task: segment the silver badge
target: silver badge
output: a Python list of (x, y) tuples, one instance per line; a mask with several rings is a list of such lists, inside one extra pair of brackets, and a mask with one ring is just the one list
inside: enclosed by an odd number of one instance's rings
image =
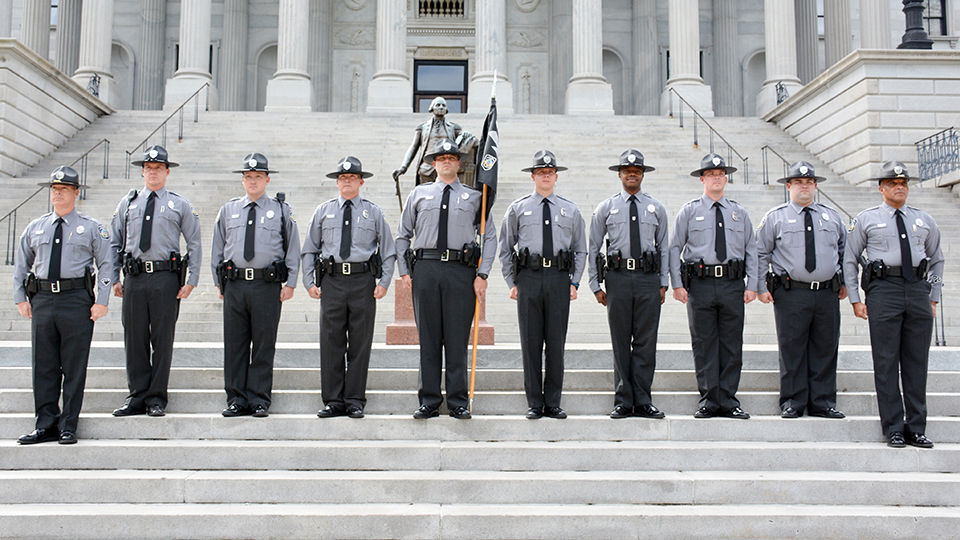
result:
[(635, 162), (637, 158), (636, 155), (632, 154), (629, 154), (627, 158), (630, 163), (634, 163)]
[(720, 165), (722, 160), (718, 157), (714, 157), (712, 160), (713, 165), (718, 166)]
[(78, 234), (82, 234), (85, 232), (85, 228), (83, 225), (79, 225), (78, 227), (77, 225), (76, 232)]
[(447, 151), (451, 150), (452, 146), (450, 142), (444, 142), (443, 145), (443, 150)]
[(653, 204), (649, 204), (647, 208), (648, 212), (653, 213), (654, 213), (656, 208), (655, 207)]
[(566, 216), (567, 215), (566, 210), (564, 207), (561, 207), (560, 212), (562, 216)]
[(155, 149), (151, 149), (149, 152), (149, 157), (152, 159), (156, 159), (158, 156), (158, 151)]
[(342, 169), (345, 171), (350, 170), (352, 165), (349, 161), (344, 161), (342, 165)]
[(903, 173), (903, 168), (899, 166), (895, 166), (893, 169), (894, 173), (897, 175), (902, 175)]
[(266, 214), (266, 217), (270, 219), (271, 219), (274, 217), (275, 213), (273, 210), (268, 210)]
[(736, 211), (732, 211), (731, 214), (733, 221), (738, 221), (739, 219), (738, 215), (737, 215)]
[(175, 209), (175, 205), (173, 201), (171, 200), (169, 201), (168, 202), (168, 207), (171, 209)]
[(919, 226), (924, 226), (924, 223), (922, 219), (918, 218), (915, 221), (916, 225)]
[(823, 220), (828, 221), (830, 221), (830, 218), (828, 214), (829, 213), (823, 212), (822, 215)]
[(800, 174), (805, 175), (807, 174), (809, 169), (805, 166), (800, 166), (799, 169)]
[(256, 168), (258, 164), (257, 160), (253, 158), (252, 158), (247, 161), (248, 168)]
[(54, 174), (54, 178), (59, 181), (59, 180), (63, 180), (65, 176), (65, 173), (61, 170), (59, 170)]
[(362, 212), (362, 216), (367, 219), (369, 219), (369, 215), (368, 210), (364, 209)]
[(543, 162), (547, 164), (551, 163), (552, 159), (550, 155), (545, 155), (543, 158)]
[(462, 199), (466, 200), (469, 199), (470, 196), (468, 192), (467, 194), (466, 192), (462, 194)]

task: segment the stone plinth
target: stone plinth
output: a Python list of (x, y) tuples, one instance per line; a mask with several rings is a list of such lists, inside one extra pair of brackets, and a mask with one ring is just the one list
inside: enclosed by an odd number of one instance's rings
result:
[[(404, 286), (401, 279), (397, 279), (394, 284), (395, 298), (395, 320), (386, 327), (386, 345), (407, 345), (419, 343), (412, 303), (411, 290)], [(485, 303), (480, 304), (480, 315), (478, 343), (482, 345), (494, 345), (494, 327), (485, 320)], [(471, 326), (470, 343), (472, 344), (473, 329)]]

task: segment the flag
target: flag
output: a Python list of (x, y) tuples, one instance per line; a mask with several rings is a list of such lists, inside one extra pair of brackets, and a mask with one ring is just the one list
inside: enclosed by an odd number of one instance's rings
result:
[[(499, 137), (496, 120), (497, 114), (495, 98), (491, 98), (490, 109), (484, 123), (482, 135), (476, 156), (476, 186), (482, 190), (483, 185), (487, 186), (487, 203), (482, 215), (488, 215), (494, 202), (497, 186), (499, 159), (498, 151)], [(478, 216), (477, 222), (481, 221)]]

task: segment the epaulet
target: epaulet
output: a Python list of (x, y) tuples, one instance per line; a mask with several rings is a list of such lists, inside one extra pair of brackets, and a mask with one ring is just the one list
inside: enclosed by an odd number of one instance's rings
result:
[(698, 197), (684, 204), (684, 206), (687, 206), (700, 202), (701, 199)]
[(728, 198), (727, 200), (731, 203), (738, 205), (742, 207), (742, 206), (738, 201)]
[(230, 198), (228, 202), (232, 202), (241, 200), (242, 198), (242, 196), (237, 196), (239, 197)]
[(96, 219), (86, 214), (79, 211), (77, 211), (77, 215), (82, 219), (83, 219), (97, 223), (99, 223)]
[(776, 210), (782, 209), (788, 206), (790, 204), (785, 202), (778, 205), (772, 208), (767, 212), (768, 214)]
[(555, 194), (556, 197), (561, 200), (576, 206), (577, 205), (570, 200), (562, 196), (558, 195)]
[(515, 200), (517, 201), (514, 202), (518, 202), (523, 201), (531, 197), (532, 197), (533, 193), (529, 193)]

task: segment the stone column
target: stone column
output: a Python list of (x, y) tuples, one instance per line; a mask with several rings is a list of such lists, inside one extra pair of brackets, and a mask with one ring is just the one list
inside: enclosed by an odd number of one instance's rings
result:
[(798, 76), (802, 84), (806, 84), (818, 75), (818, 32), (817, 23), (816, 0), (794, 0), (795, 12), (795, 22), (797, 49), (797, 68)]
[(825, 57), (825, 67), (828, 68), (844, 57), (851, 51), (850, 6), (849, 0), (829, 0), (824, 3), (824, 35)]
[(56, 61), (57, 68), (66, 75), (71, 75), (77, 70), (79, 59), (79, 49), (81, 29), (82, 7), (82, 0), (60, 0), (58, 6)]
[(781, 82), (788, 96), (796, 92), (801, 86), (797, 73), (797, 56), (795, 35), (794, 6), (793, 2), (778, 0), (764, 0), (764, 22), (766, 78), (756, 98), (756, 116), (762, 116), (778, 105), (777, 84)]
[(742, 116), (743, 100), (740, 92), (742, 76), (738, 55), (736, 50), (739, 33), (737, 28), (738, 22), (737, 0), (713, 0), (713, 41), (714, 45), (713, 64), (713, 94), (715, 114), (719, 116)]
[(110, 70), (111, 66), (113, 15), (113, 0), (85, 0), (82, 5), (80, 47), (78, 62), (78, 67), (72, 78), (76, 82), (84, 87), (88, 87), (94, 75), (99, 76), (99, 98), (110, 106), (115, 104), (116, 84)]
[(46, 60), (49, 58), (51, 4), (50, 0), (22, 0), (21, 26), (19, 40), (22, 44)]
[(377, 70), (368, 85), (367, 112), (410, 112), (412, 108), (412, 100), (413, 92), (411, 82), (406, 69), (406, 27), (407, 17), (405, 0), (377, 0), (376, 54)]
[(888, 49), (892, 48), (890, 17), (890, 10), (886, 2), (877, 2), (860, 0), (860, 28), (861, 40), (860, 49)]
[(246, 110), (246, 104), (248, 27), (249, 14), (248, 9), (248, 0), (224, 0), (222, 52), (219, 82), (220, 110)]
[(308, 66), (309, 32), (309, 0), (280, 0), (279, 5), (278, 45), (277, 70), (273, 79), (267, 82), (265, 111), (312, 112), (312, 90), (310, 77), (307, 71)]
[(0, 0), (0, 37), (12, 37), (12, 16), (13, 0)]
[(659, 115), (658, 97), (662, 88), (660, 81), (656, 3), (645, 0), (633, 0), (632, 7), (633, 22), (632, 27), (632, 37), (634, 76), (634, 99), (633, 114), (642, 115)]
[(331, 2), (310, 2), (310, 34), (308, 63), (313, 89), (313, 106), (315, 111), (330, 111), (330, 45), (331, 31), (330, 26), (332, 19)]
[(549, 3), (550, 11), (549, 66), (546, 70), (550, 79), (550, 103), (549, 112), (555, 114), (563, 113), (565, 103), (565, 93), (572, 73), (571, 54), (572, 14), (571, 0), (560, 0)]
[(607, 82), (602, 73), (602, 6), (600, 0), (573, 0), (572, 33), (572, 60), (573, 74), (568, 82), (565, 100), (565, 114), (613, 114), (613, 98), (612, 87)]
[[(714, 116), (711, 87), (705, 84), (700, 75), (699, 11), (698, 0), (669, 0), (669, 12), (670, 77), (661, 96), (660, 109), (662, 115), (670, 112), (671, 95), (670, 88), (675, 90), (704, 117)], [(675, 114), (679, 109), (679, 102), (674, 95), (673, 100)]]
[[(212, 0), (181, 0), (180, 5), (178, 69), (172, 78), (166, 81), (163, 109), (174, 109), (179, 106), (205, 83), (211, 82), (212, 78), (209, 67), (211, 37), (211, 20)], [(199, 94), (201, 109), (209, 98), (210, 108), (215, 108), (216, 90), (211, 86)]]
[(476, 53), (474, 74), (469, 85), (467, 111), (478, 113), (488, 111), (491, 92), (496, 72), (498, 114), (511, 114), (513, 110), (513, 90), (507, 76), (506, 47), (506, 0), (485, 0), (476, 3)]
[(135, 92), (133, 107), (138, 110), (156, 110), (162, 108), (164, 84), (164, 65), (166, 14), (166, 0), (142, 0), (140, 15), (140, 56), (136, 61)]

